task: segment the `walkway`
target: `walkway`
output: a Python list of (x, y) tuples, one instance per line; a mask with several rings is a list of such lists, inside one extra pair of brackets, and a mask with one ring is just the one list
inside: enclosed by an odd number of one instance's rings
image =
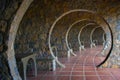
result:
[(98, 48), (89, 49), (89, 48), (85, 51), (80, 52), (82, 53), (76, 53), (77, 55), (77, 57), (74, 57), (74, 56), (69, 59), (63, 59), (61, 60), (63, 64), (64, 63), (66, 66), (66, 68), (59, 68), (55, 71), (43, 71), (38, 72), (38, 76), (36, 77), (29, 77), (29, 79), (27, 80), (120, 80), (120, 69), (104, 68), (96, 68), (95, 65), (99, 64), (104, 57), (100, 56), (102, 55), (98, 55), (96, 54), (100, 54), (101, 49), (103, 48), (100, 47), (96, 47)]

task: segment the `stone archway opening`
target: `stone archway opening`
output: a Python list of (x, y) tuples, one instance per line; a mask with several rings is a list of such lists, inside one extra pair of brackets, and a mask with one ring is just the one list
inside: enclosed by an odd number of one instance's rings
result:
[[(97, 23), (101, 25), (99, 26), (102, 26), (106, 33), (107, 35), (108, 45), (110, 46), (108, 46), (110, 49), (107, 56), (104, 61), (100, 63), (97, 67), (103, 65), (101, 64), (105, 63), (108, 58), (109, 57), (112, 50), (113, 44), (113, 38), (112, 31), (109, 25), (103, 17), (94, 12), (88, 10), (76, 9), (75, 10), (71, 10), (62, 14), (61, 16), (56, 19), (50, 29), (49, 33), (48, 44), (49, 42), (49, 47), (51, 54), (56, 61), (57, 63), (61, 65), (61, 67), (65, 67), (60, 61), (59, 62), (57, 58), (56, 60), (53, 52), (51, 48), (51, 35), (54, 28), (57, 22), (62, 18), (67, 15), (71, 13), (78, 12), (84, 12), (92, 14), (94, 14), (94, 16), (98, 16), (103, 22), (103, 24), (100, 24), (99, 20), (98, 22), (96, 18), (96, 21)], [(105, 27), (103, 27), (103, 26), (104, 26)]]
[[(77, 28), (77, 30), (75, 31), (79, 32), (78, 35), (79, 33), (78, 37), (78, 41), (76, 41), (80, 43), (81, 42), (82, 43), (83, 41), (87, 43), (88, 44), (82, 44), (82, 46), (81, 48), (85, 51), (88, 50), (91, 44), (91, 40), (92, 41), (94, 42), (94, 46), (93, 47), (96, 47), (94, 49), (98, 48), (98, 47), (102, 49), (97, 51), (100, 51), (99, 54), (96, 55), (97, 58), (97, 56), (102, 57), (104, 49), (103, 45), (102, 47), (102, 42), (101, 42), (101, 46), (99, 43), (99, 45), (96, 43), (100, 41), (102, 41), (102, 37), (100, 34), (101, 34), (101, 30), (99, 31), (100, 30), (96, 30), (98, 29), (102, 29), (103, 32), (104, 30), (97, 24), (95, 24), (97, 23), (93, 21), (91, 22), (86, 23), (86, 26), (85, 24), (81, 26), (79, 25), (80, 26), (76, 25), (75, 27), (75, 24), (78, 24), (80, 22), (82, 22), (82, 20), (80, 20), (76, 21), (74, 24), (73, 22), (74, 25), (71, 26), (75, 29)], [(75, 36), (75, 32), (72, 32), (72, 29), (71, 31), (71, 38), (67, 39), (70, 40), (67, 42), (72, 43), (71, 40), (72, 40), (77, 37), (72, 37)], [(74, 46), (76, 45), (72, 44), (72, 48), (74, 48)], [(103, 57), (101, 61), (105, 59), (105, 57)], [(93, 35), (97, 36), (92, 38)], [(100, 63), (99, 61), (96, 65)], [(80, 32), (82, 33), (84, 34), (80, 34)], [(97, 32), (94, 34), (92, 33)], [(79, 26), (80, 28), (81, 29), (78, 28)], [(83, 21), (84, 23), (84, 18)], [(95, 41), (93, 40), (96, 39)], [(91, 48), (92, 51), (92, 47)], [(106, 56), (105, 54), (104, 56)], [(88, 49), (85, 49), (86, 48)], [(80, 50), (81, 52), (81, 49)]]

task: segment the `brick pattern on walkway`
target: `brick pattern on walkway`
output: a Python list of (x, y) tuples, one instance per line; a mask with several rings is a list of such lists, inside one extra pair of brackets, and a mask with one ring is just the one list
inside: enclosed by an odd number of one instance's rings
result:
[(73, 56), (69, 59), (65, 58), (61, 59), (61, 62), (65, 64), (66, 68), (57, 68), (57, 70), (55, 71), (40, 71), (39, 70), (38, 75), (37, 77), (31, 76), (28, 77), (28, 80), (120, 80), (120, 69), (106, 68), (96, 68), (95, 66), (99, 64), (99, 63), (105, 58), (100, 55), (98, 55), (102, 49), (102, 47), (98, 46), (100, 47), (90, 49), (89, 47), (86, 51), (79, 52), (75, 54), (77, 54), (77, 57)]

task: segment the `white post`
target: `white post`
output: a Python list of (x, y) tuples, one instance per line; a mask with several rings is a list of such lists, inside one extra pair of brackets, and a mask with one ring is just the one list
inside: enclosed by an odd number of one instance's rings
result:
[(67, 55), (69, 59), (70, 57), (70, 50), (68, 50), (68, 54)]
[(52, 68), (54, 72), (56, 69), (56, 62), (54, 58), (52, 61), (52, 66), (54, 68)]

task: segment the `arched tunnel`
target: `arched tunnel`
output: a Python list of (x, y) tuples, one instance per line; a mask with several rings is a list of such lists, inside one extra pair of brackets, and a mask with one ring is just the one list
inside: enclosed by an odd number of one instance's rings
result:
[(120, 71), (120, 0), (90, 0), (92, 1), (84, 0), (54, 0), (1, 0), (0, 3), (0, 61), (0, 80), (119, 80), (120, 76), (119, 77)]

